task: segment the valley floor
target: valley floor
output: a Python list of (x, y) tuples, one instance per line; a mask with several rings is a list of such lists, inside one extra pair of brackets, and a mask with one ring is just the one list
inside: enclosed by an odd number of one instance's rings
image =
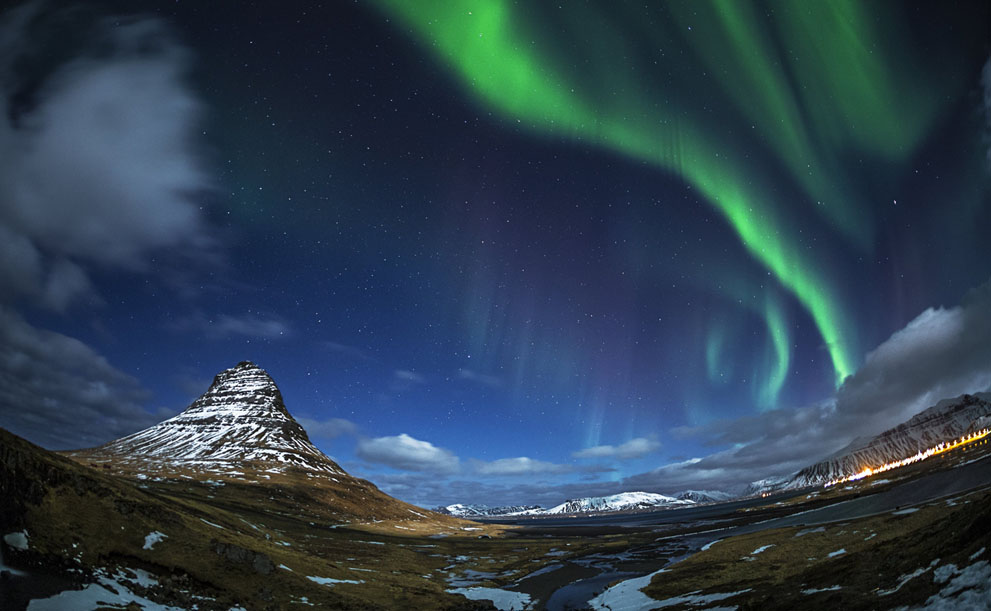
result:
[(0, 606), (5, 609), (143, 608), (148, 609), (492, 609), (664, 609), (737, 608), (786, 609), (991, 608), (991, 447), (982, 444), (846, 486), (776, 498), (646, 514), (524, 521), (512, 525), (484, 524), (423, 516), (345, 522), (314, 506), (287, 483), (243, 484), (188, 479), (153, 481), (115, 476), (2, 438), (0, 484), (5, 492), (23, 486), (19, 500), (0, 500), (6, 572), (0, 582)]

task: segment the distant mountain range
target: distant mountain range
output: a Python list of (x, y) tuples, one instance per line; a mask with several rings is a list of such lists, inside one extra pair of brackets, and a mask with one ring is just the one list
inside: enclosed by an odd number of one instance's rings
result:
[(490, 507), (484, 505), (472, 504), (474, 505), (455, 504), (434, 509), (435, 512), (464, 518), (527, 515), (543, 513), (544, 510), (539, 506), (530, 505)]
[(905, 459), (942, 443), (950, 442), (977, 431), (991, 426), (991, 393), (967, 394), (951, 399), (944, 400), (916, 415), (907, 421), (872, 437), (856, 439), (840, 451), (791, 475), (760, 480), (750, 484), (744, 496), (823, 485), (829, 482), (856, 474), (867, 468), (871, 468)]
[(733, 495), (719, 491), (701, 491), (690, 490), (679, 493), (675, 497), (640, 491), (628, 492), (602, 497), (592, 497), (572, 499), (548, 509), (537, 506), (513, 506), (491, 507), (480, 505), (455, 504), (437, 508), (436, 512), (465, 518), (482, 517), (560, 515), (565, 515), (649, 510), (690, 506), (724, 501), (732, 499)]

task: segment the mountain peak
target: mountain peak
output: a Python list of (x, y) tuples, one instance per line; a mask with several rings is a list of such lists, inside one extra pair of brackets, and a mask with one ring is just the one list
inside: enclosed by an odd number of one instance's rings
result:
[(266, 371), (250, 361), (244, 361), (217, 374), (209, 389), (179, 414), (154, 426), (96, 448), (75, 453), (93, 459), (103, 458), (141, 463), (144, 470), (153, 465), (184, 468), (221, 473), (241, 470), (249, 463), (263, 463), (266, 469), (283, 470), (290, 467), (341, 474), (341, 469), (311, 443), (305, 430), (289, 413), (277, 385)]

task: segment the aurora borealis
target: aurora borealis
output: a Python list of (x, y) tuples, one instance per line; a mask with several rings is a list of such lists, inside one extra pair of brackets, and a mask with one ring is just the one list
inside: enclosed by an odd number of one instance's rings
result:
[[(522, 495), (505, 502), (542, 502), (526, 489), (614, 491), (657, 469), (751, 446), (750, 441), (706, 432), (748, 419), (798, 418), (812, 408), (842, 412), (872, 354), (930, 308), (956, 308), (991, 277), (989, 9), (981, 3), (734, 1), (540, 3), (493, 0), (385, 0), (278, 7), (269, 3), (198, 6), (150, 1), (93, 3), (73, 10), (35, 3), (7, 12), (4, 24), (6, 136), (22, 150), (103, 150), (100, 132), (87, 132), (83, 142), (30, 138), (58, 118), (111, 121), (65, 83), (107, 87), (134, 118), (112, 154), (148, 155), (166, 173), (193, 163), (196, 176), (150, 184), (183, 201), (147, 209), (126, 199), (137, 179), (111, 167), (112, 198), (92, 216), (128, 236), (158, 235), (118, 256), (103, 255), (96, 239), (49, 227), (23, 211), (24, 176), (46, 175), (45, 166), (0, 175), (7, 198), (0, 227), (13, 245), (1, 257), (9, 340), (47, 331), (79, 341), (100, 365), (104, 398), (126, 406), (104, 414), (121, 431), (182, 408), (220, 370), (248, 358), (270, 371), (317, 444), (349, 469), (414, 502), (477, 501), (460, 495)], [(128, 65), (162, 73), (162, 107), (135, 98)], [(43, 445), (101, 442), (98, 436), (37, 435)], [(29, 433), (38, 425), (0, 409), (0, 425)], [(410, 452), (409, 460), (391, 463), (375, 451), (391, 443)], [(977, 373), (944, 388), (979, 390), (985, 378)], [(754, 474), (787, 460), (764, 456), (750, 466)], [(176, 229), (166, 237), (142, 229), (141, 222)], [(157, 150), (156, 133), (186, 134)], [(76, 167), (52, 153), (53, 174)], [(649, 482), (660, 493), (677, 489), (659, 476)], [(37, 385), (16, 392), (17, 402), (38, 393)], [(829, 428), (814, 419), (801, 422), (812, 431)]]

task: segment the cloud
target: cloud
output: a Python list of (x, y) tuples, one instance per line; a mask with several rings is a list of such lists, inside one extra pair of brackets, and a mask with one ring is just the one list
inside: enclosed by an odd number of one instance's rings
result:
[(316, 420), (304, 417), (297, 417), (296, 420), (306, 431), (311, 438), (318, 438), (331, 439), (346, 435), (355, 435), (357, 432), (357, 425), (351, 421), (341, 418), (333, 418), (325, 420)]
[(988, 147), (986, 155), (987, 167), (991, 171), (991, 56), (983, 66), (981, 74), (981, 83), (983, 91), (983, 109), (985, 121), (985, 141)]
[(587, 448), (573, 453), (573, 456), (577, 458), (615, 458), (621, 460), (626, 460), (640, 458), (659, 449), (661, 445), (656, 439), (641, 438), (632, 439), (618, 446), (606, 445), (601, 445)]
[(272, 317), (267, 318), (252, 314), (248, 314), (240, 316), (234, 316), (222, 314), (208, 326), (209, 333), (219, 337), (238, 335), (257, 338), (275, 339), (285, 337), (292, 333), (288, 323), (280, 319)]
[(425, 381), (424, 377), (412, 371), (403, 369), (394, 370), (394, 375), (395, 379), (404, 382), (420, 384), (424, 383)]
[[(179, 246), (191, 256), (200, 255), (211, 246), (197, 197), (213, 188), (202, 164), (196, 141), (201, 105), (185, 84), (184, 74), (189, 60), (187, 52), (174, 42), (162, 22), (154, 19), (112, 19), (89, 16), (72, 22), (65, 11), (34, 3), (8, 13), (0, 25), (0, 159), (0, 292), (6, 301), (25, 299), (60, 311), (93, 290), (84, 266), (138, 270), (146, 268), (148, 254)], [(80, 36), (65, 37), (68, 22)]]
[(480, 475), (525, 475), (549, 473), (567, 473), (575, 470), (575, 466), (559, 464), (523, 457), (505, 458), (489, 462), (479, 461), (473, 461), (474, 470)]
[(362, 349), (348, 345), (330, 341), (326, 341), (321, 344), (330, 351), (339, 354), (359, 360), (367, 362), (377, 362), (377, 360)]
[(173, 326), (176, 330), (181, 331), (201, 333), (212, 339), (230, 338), (236, 336), (261, 339), (281, 339), (292, 335), (292, 328), (289, 323), (280, 317), (272, 315), (263, 315), (251, 312), (241, 315), (220, 314), (213, 317), (209, 317), (201, 312), (196, 312), (188, 317), (175, 322)]
[(991, 388), (991, 286), (990, 282), (971, 291), (958, 307), (927, 309), (867, 355), (864, 363), (856, 373), (846, 379), (834, 397), (817, 404), (796, 409), (784, 409), (748, 417), (713, 422), (703, 426), (674, 429), (673, 434), (685, 437), (700, 437), (712, 446), (728, 448), (704, 457), (665, 466), (624, 480), (628, 486), (676, 489), (682, 486), (731, 488), (772, 475), (787, 475), (816, 462), (843, 448), (858, 436), (872, 436), (901, 423), (920, 411), (944, 399)]
[(389, 390), (396, 393), (400, 393), (408, 391), (415, 386), (425, 384), (427, 379), (419, 374), (411, 370), (403, 369), (397, 369), (393, 371), (391, 382), (388, 385)]
[(406, 434), (360, 440), (355, 451), (358, 457), (369, 462), (385, 465), (399, 470), (450, 473), (459, 470), (459, 458), (448, 450), (435, 446), (429, 442), (418, 440)]
[(80, 341), (58, 333), (36, 329), (8, 308), (0, 306), (0, 426), (35, 443), (51, 449), (74, 449), (94, 446), (150, 426), (174, 414), (167, 409), (151, 414), (141, 407), (150, 397), (137, 380), (113, 367), (100, 355)]
[(959, 307), (927, 309), (868, 355), (863, 366), (841, 386), (837, 394), (836, 411), (839, 427), (857, 427), (861, 434), (875, 434), (907, 419), (919, 411), (945, 398), (987, 389), (991, 382), (991, 281), (969, 292)]
[(499, 377), (479, 373), (469, 369), (462, 368), (458, 370), (457, 378), (460, 379), (469, 381), (493, 388), (500, 388), (502, 385), (502, 381)]

